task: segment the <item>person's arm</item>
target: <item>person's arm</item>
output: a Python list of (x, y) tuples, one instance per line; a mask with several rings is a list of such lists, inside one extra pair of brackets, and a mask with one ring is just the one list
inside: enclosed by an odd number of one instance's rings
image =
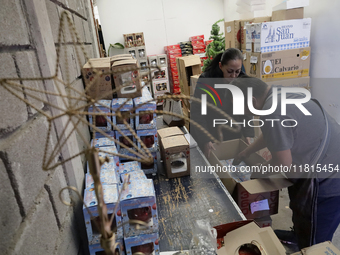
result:
[(263, 134), (261, 134), (257, 139), (244, 150), (239, 153), (235, 158), (233, 162), (234, 165), (238, 165), (239, 163), (240, 162), (247, 158), (252, 154), (266, 147), (266, 143), (264, 139)]

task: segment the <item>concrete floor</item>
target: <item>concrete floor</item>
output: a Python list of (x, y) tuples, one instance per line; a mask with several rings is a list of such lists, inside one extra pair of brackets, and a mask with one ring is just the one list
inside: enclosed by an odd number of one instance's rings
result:
[[(287, 189), (283, 189), (280, 193), (279, 209), (279, 213), (271, 216), (272, 220), (272, 227), (275, 231), (275, 229), (290, 230), (290, 229), (293, 225), (291, 220), (292, 214), (291, 210), (289, 208), (289, 202), (288, 191)], [(332, 241), (335, 246), (340, 249), (340, 226), (339, 226), (335, 233)], [(285, 246), (286, 250), (287, 250), (287, 254), (290, 254), (294, 252), (295, 247), (289, 246)]]

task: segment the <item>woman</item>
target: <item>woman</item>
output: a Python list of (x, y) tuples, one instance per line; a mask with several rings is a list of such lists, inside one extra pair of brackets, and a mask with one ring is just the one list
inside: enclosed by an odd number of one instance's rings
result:
[[(226, 84), (232, 80), (245, 74), (242, 70), (243, 66), (242, 62), (243, 60), (243, 56), (240, 50), (234, 48), (230, 48), (225, 51), (217, 55), (212, 61), (210, 65), (206, 68), (205, 72), (200, 75), (195, 90), (194, 97), (201, 99), (202, 94), (212, 94), (207, 96), (207, 101), (217, 106), (238, 122), (248, 121), (251, 118), (244, 116), (232, 116), (232, 101), (228, 90), (224, 89), (214, 89), (214, 85), (222, 82)], [(213, 119), (220, 119), (224, 117), (222, 116), (212, 109), (208, 107), (206, 116), (201, 115), (201, 103), (192, 102), (191, 107), (191, 119), (197, 122), (218, 140), (230, 140), (239, 138), (243, 135), (249, 144), (251, 137), (254, 137), (254, 129), (249, 127), (241, 127), (241, 133), (236, 133), (223, 129), (222, 136), (213, 125)], [(209, 156), (211, 150), (214, 149), (212, 141), (196, 127), (192, 124), (191, 133), (200, 146), (204, 151), (205, 155)], [(219, 104), (215, 103), (215, 97), (218, 97)]]

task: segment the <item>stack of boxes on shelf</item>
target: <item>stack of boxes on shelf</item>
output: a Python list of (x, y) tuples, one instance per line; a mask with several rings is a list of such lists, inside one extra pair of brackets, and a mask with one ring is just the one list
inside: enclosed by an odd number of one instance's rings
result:
[(167, 56), (164, 54), (161, 54), (157, 55), (152, 55), (148, 56), (149, 67), (153, 67), (151, 69), (152, 87), (153, 95), (155, 99), (160, 96), (164, 95), (166, 92), (170, 93), (169, 75), (168, 66)]
[(166, 46), (165, 45), (164, 50), (167, 56), (168, 60), (169, 74), (170, 82), (173, 86), (173, 90), (171, 92), (175, 94), (179, 94), (180, 92), (180, 87), (178, 71), (176, 62), (176, 58), (177, 58), (182, 56), (182, 52), (180, 46), (181, 45), (169, 45), (171, 46)]
[(201, 60), (201, 68), (203, 65), (203, 63), (206, 58), (207, 60), (206, 53), (206, 44), (204, 40), (204, 35), (199, 35), (197, 36), (193, 36), (189, 38), (192, 44), (193, 50), (193, 54), (199, 56)]
[[(235, 21), (225, 23), (226, 48), (232, 47), (242, 49), (244, 60), (243, 62), (247, 76), (259, 78), (270, 85), (274, 85), (298, 87), (309, 87), (310, 45), (311, 19), (303, 17), (303, 8), (295, 8), (297, 9), (280, 10), (272, 12), (272, 17), (255, 18), (251, 20)], [(271, 160), (271, 155), (267, 148), (260, 150), (259, 154), (266, 160)], [(261, 133), (260, 128), (255, 128), (255, 136), (258, 137)], [(271, 222), (267, 217), (267, 220), (263, 219), (255, 219), (259, 222)]]
[(194, 54), (193, 53), (193, 47), (191, 41), (184, 41), (186, 42), (181, 42), (179, 43), (181, 50), (182, 56), (186, 56)]

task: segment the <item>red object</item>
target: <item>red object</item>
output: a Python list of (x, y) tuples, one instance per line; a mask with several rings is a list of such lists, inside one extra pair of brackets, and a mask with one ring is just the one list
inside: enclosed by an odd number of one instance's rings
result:
[(117, 161), (116, 166), (119, 166), (119, 162), (118, 163)]
[(121, 216), (121, 211), (120, 209), (117, 213), (117, 216)]
[(158, 245), (159, 244), (159, 240), (158, 239), (155, 241), (155, 245)]
[(166, 46), (164, 47), (164, 51), (165, 51), (167, 55), (174, 54), (176, 54), (181, 53), (181, 49), (179, 44), (177, 45), (172, 45)]
[(204, 49), (207, 47), (203, 44), (204, 45), (200, 44), (196, 44), (198, 45), (193, 45), (193, 50)]
[(189, 154), (191, 152), (187, 151), (186, 153)]
[(156, 210), (157, 209), (156, 204), (156, 202), (152, 207), (153, 210)]
[(145, 244), (137, 246), (131, 247), (131, 250), (132, 254), (139, 252), (139, 253), (143, 253), (145, 255), (149, 255), (153, 254), (154, 248), (154, 247), (153, 243), (147, 243), (149, 244)]
[(157, 156), (153, 157), (156, 159), (157, 159)]
[(200, 40), (204, 40), (204, 35), (199, 35), (195, 36), (189, 37), (189, 40), (192, 41)]
[(148, 222), (150, 221), (152, 216), (151, 212), (151, 208), (149, 207), (142, 207), (144, 208), (139, 208), (128, 210), (128, 215), (129, 219), (134, 220), (138, 220), (146, 222)]
[(196, 54), (201, 54), (206, 52), (206, 50), (204, 49), (194, 49), (193, 52), (194, 56)]
[(205, 43), (206, 46), (212, 42), (214, 41), (212, 40), (206, 40)]

